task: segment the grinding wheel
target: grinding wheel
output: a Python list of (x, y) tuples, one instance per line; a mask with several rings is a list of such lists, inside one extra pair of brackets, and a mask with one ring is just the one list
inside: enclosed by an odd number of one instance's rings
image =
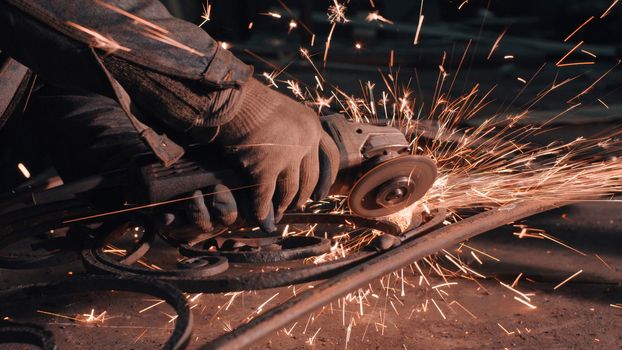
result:
[(437, 169), (435, 164), (430, 158), (423, 156), (408, 155), (392, 159), (382, 163), (368, 171), (354, 184), (348, 199), (348, 205), (354, 214), (364, 217), (379, 217), (392, 214), (411, 205), (425, 194), (432, 187), (437, 175)]

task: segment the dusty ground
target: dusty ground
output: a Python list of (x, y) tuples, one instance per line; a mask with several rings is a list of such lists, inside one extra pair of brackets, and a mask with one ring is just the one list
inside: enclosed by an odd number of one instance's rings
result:
[[(419, 262), (431, 287), (446, 283), (458, 283), (431, 289), (413, 266), (371, 284), (372, 290), (364, 297), (349, 300), (343, 309), (343, 300), (326, 306), (274, 335), (255, 348), (292, 349), (316, 348), (321, 349), (345, 348), (354, 349), (529, 349), (543, 347), (554, 349), (614, 349), (622, 347), (622, 310), (610, 305), (622, 303), (622, 237), (619, 233), (619, 207), (613, 203), (605, 205), (589, 205), (558, 210), (532, 221), (532, 227), (542, 228), (581, 252), (574, 251), (548, 240), (516, 238), (511, 227), (480, 236), (467, 244), (500, 260), (476, 253), (483, 265), (471, 257), (469, 248), (462, 247), (461, 255), (475, 271), (486, 276), (475, 281), (459, 278), (440, 279), (425, 262)], [(60, 349), (108, 349), (113, 348), (158, 349), (169, 333), (173, 311), (163, 304), (138, 313), (157, 301), (128, 293), (99, 293), (16, 304), (2, 311), (2, 316), (45, 324), (54, 332)], [(194, 301), (195, 331), (190, 348), (196, 348), (235, 326), (257, 315), (259, 306), (265, 303), (263, 311), (292, 296), (294, 291), (291, 287), (238, 294), (226, 309), (233, 295), (200, 295)], [(2, 287), (24, 282), (60, 278), (66, 271), (38, 271), (18, 272), (1, 270)], [(50, 312), (69, 317), (90, 313), (93, 308), (95, 316), (106, 310), (106, 321), (88, 324), (36, 311)], [(517, 294), (502, 286), (500, 282), (511, 284), (521, 271), (523, 275), (515, 288), (529, 295), (535, 310), (513, 299)], [(584, 271), (555, 291), (554, 286), (580, 270)], [(458, 269), (440, 258), (441, 265), (450, 270)], [(296, 286), (297, 293), (309, 286)], [(456, 248), (448, 250), (457, 255)], [(79, 265), (71, 268), (77, 272)]]

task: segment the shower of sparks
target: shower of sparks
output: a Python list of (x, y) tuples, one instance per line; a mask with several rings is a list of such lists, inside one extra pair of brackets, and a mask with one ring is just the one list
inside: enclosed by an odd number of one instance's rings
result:
[[(536, 125), (522, 123), (530, 115), (534, 102), (510, 115), (502, 114), (491, 116), (473, 126), (466, 126), (468, 121), (478, 117), (488, 104), (492, 89), (482, 91), (480, 84), (475, 84), (461, 96), (453, 97), (451, 91), (463, 61), (454, 72), (442, 56), (437, 83), (432, 99), (426, 102), (416, 97), (411, 87), (398, 84), (398, 73), (391, 62), (389, 72), (382, 74), (385, 87), (379, 87), (370, 82), (361, 82), (362, 97), (348, 94), (326, 81), (315, 65), (308, 50), (301, 47), (300, 54), (315, 70), (316, 89), (301, 89), (298, 80), (283, 81), (295, 97), (317, 107), (319, 112), (328, 108), (340, 108), (340, 112), (358, 122), (371, 122), (383, 119), (403, 131), (412, 144), (413, 153), (430, 157), (437, 163), (439, 176), (432, 188), (413, 208), (428, 213), (443, 208), (449, 212), (444, 224), (448, 225), (464, 218), (464, 209), (489, 209), (535, 198), (543, 201), (586, 200), (599, 198), (622, 190), (622, 165), (601, 153), (607, 149), (622, 149), (619, 130), (591, 138), (579, 138), (566, 142), (554, 142), (544, 146), (536, 146), (525, 141), (531, 136), (544, 132), (544, 127), (571, 111), (580, 108), (582, 103), (572, 103), (563, 111)], [(409, 318), (416, 313), (434, 312), (447, 319), (443, 309), (457, 306), (474, 319), (478, 318), (466, 306), (448, 297), (454, 288), (459, 289), (466, 280), (486, 290), (477, 280), (487, 278), (474, 268), (501, 259), (463, 242), (457, 250), (448, 249), (434, 256), (424, 259), (380, 279), (381, 291), (374, 286), (354, 291), (337, 301), (334, 307), (345, 331), (345, 345), (350, 344), (357, 323), (365, 324), (364, 339), (368, 327), (383, 335), (388, 325), (387, 313)], [(331, 237), (333, 242), (328, 253), (306, 259), (304, 263), (317, 264), (345, 257), (360, 250), (382, 232), (343, 225), (339, 233)], [(511, 298), (522, 307), (538, 309), (538, 297), (518, 287), (522, 272), (512, 281), (499, 284), (512, 293)], [(321, 328), (316, 328), (320, 314), (333, 313), (333, 303), (310, 315), (303, 326), (296, 331), (306, 336), (308, 345), (314, 345)], [(581, 255), (585, 253), (541, 230), (517, 224), (516, 237), (549, 240)], [(327, 12), (331, 24), (324, 53), (325, 66), (336, 23), (346, 23), (345, 6), (335, 0)], [(335, 196), (310, 206), (306, 211), (341, 213), (348, 211), (343, 197)], [(410, 289), (426, 290), (425, 300), (409, 310), (402, 309)], [(286, 236), (319, 234), (317, 227), (303, 228), (289, 225), (281, 232)], [(584, 41), (580, 41), (557, 62), (558, 67), (592, 64), (584, 62), (564, 62), (570, 55), (579, 52)], [(560, 82), (555, 81), (533, 99), (537, 101), (578, 77), (572, 77)], [(247, 323), (271, 301), (278, 302), (276, 293), (246, 318)], [(614, 66), (594, 81), (575, 98), (585, 95), (612, 70)], [(487, 56), (491, 58), (505, 34), (505, 29), (497, 38)], [(418, 43), (423, 20), (422, 7), (414, 43)], [(368, 15), (368, 21), (384, 22), (375, 11)], [(507, 329), (497, 324), (508, 335), (520, 334), (522, 329)], [(264, 77), (275, 87), (275, 74), (264, 73)], [(296, 323), (280, 333), (292, 337)], [(534, 76), (527, 79), (516, 78), (528, 87)], [(587, 21), (569, 35), (570, 39), (593, 18)], [(556, 289), (579, 274), (582, 270), (557, 285)], [(224, 305), (231, 307), (236, 293)], [(291, 287), (294, 295), (304, 287)], [(594, 57), (589, 51), (580, 50), (583, 54)], [(507, 54), (504, 59), (513, 59), (515, 55)], [(403, 216), (412, 217), (412, 209)], [(363, 314), (368, 320), (361, 323)], [(428, 293), (437, 295), (433, 299)]]
[[(318, 87), (326, 97), (311, 89), (303, 90), (295, 79), (283, 81), (295, 97), (318, 107), (318, 112), (337, 106), (352, 119), (359, 122), (371, 122), (385, 119), (404, 132), (411, 142), (413, 153), (431, 157), (438, 166), (439, 176), (433, 187), (413, 208), (428, 213), (441, 208), (449, 210), (446, 225), (461, 219), (463, 209), (489, 209), (535, 198), (546, 201), (578, 200), (599, 198), (622, 190), (622, 164), (598, 155), (604, 149), (621, 147), (617, 132), (595, 138), (578, 138), (569, 142), (555, 142), (543, 147), (531, 145), (525, 141), (528, 137), (543, 131), (543, 127), (581, 104), (575, 104), (541, 125), (516, 126), (529, 115), (527, 108), (509, 116), (493, 115), (474, 127), (464, 126), (488, 104), (489, 91), (480, 91), (480, 85), (476, 84), (462, 96), (453, 98), (447, 77), (453, 74), (455, 82), (459, 68), (453, 73), (443, 60), (439, 66), (438, 83), (431, 101), (423, 101), (415, 97), (411, 87), (398, 85), (398, 73), (393, 70), (393, 49), (390, 58), (390, 73), (382, 76), (385, 86), (382, 90), (370, 82), (362, 83), (363, 97), (350, 96), (327, 83), (313, 62), (307, 49), (301, 48), (299, 53), (313, 66)], [(440, 307), (444, 304), (452, 312), (455, 304), (473, 319), (478, 317), (456, 300), (446, 299), (454, 288), (463, 284), (462, 278), (479, 285), (478, 279), (487, 278), (473, 269), (498, 258), (464, 243), (454, 251), (445, 250), (437, 255), (412, 264), (379, 280), (383, 290), (375, 290), (371, 287), (357, 290), (340, 299), (337, 311), (346, 330), (346, 349), (354, 327), (366, 316), (379, 333), (383, 334), (388, 325), (387, 312), (404, 317), (403, 301), (409, 288), (426, 290), (426, 299), (411, 310), (405, 310), (406, 315), (437, 310), (444, 320), (448, 318)], [(306, 259), (306, 263), (320, 263), (342, 258), (361, 249), (382, 233), (344, 225), (341, 232), (334, 237), (329, 253)], [(334, 0), (327, 12), (331, 25), (324, 52), (324, 66), (336, 24), (348, 22), (345, 5)], [(74, 23), (70, 25), (91, 35), (94, 42), (93, 46), (107, 52), (130, 51), (113, 40)], [(540, 230), (516, 224), (519, 231), (514, 234), (520, 238), (547, 239), (585, 256), (583, 252)], [(232, 329), (231, 323), (217, 315), (239, 303), (247, 292), (224, 293), (227, 300), (211, 318), (227, 331)], [(145, 35), (198, 54), (194, 49), (186, 47), (167, 36), (167, 32), (147, 21), (133, 19), (147, 28)], [(522, 273), (511, 284), (499, 283), (513, 294), (514, 300), (532, 309), (538, 308), (532, 301), (534, 294), (518, 291), (517, 286)], [(321, 203), (329, 212), (343, 213), (347, 210), (342, 197), (334, 196)], [(283, 236), (318, 234), (315, 226), (302, 228), (291, 225), (283, 229)], [(83, 322), (95, 322), (101, 315), (102, 323), (106, 311), (96, 317), (94, 311), (76, 318), (38, 310), (38, 312)], [(245, 322), (252, 321), (271, 302), (278, 302), (276, 292), (246, 317)], [(590, 62), (563, 63), (566, 59), (582, 45), (582, 40), (556, 63), (558, 67), (594, 64)], [(313, 333), (315, 319), (329, 310), (327, 306), (317, 314), (310, 315), (301, 334)], [(270, 85), (279, 89), (276, 80), (281, 71), (262, 74)], [(422, 2), (414, 41), (417, 46), (424, 18)], [(368, 13), (367, 20), (394, 24), (376, 12)], [(206, 0), (200, 26), (209, 21), (211, 7)], [(585, 95), (614, 68), (611, 68), (575, 98)], [(498, 47), (507, 29), (498, 36), (488, 55), (488, 60)], [(143, 313), (163, 304), (164, 300), (151, 300), (156, 302), (138, 312)], [(320, 327), (306, 340), (312, 347), (322, 328)], [(123, 255), (126, 251), (107, 246), (106, 253)], [(592, 20), (593, 15), (569, 35), (567, 41)], [(199, 303), (200, 293), (186, 298), (196, 307)], [(556, 286), (556, 290), (581, 273), (581, 269)], [(546, 90), (543, 95), (575, 79), (570, 78)], [(139, 264), (158, 271), (158, 266), (139, 260)], [(282, 15), (274, 11), (260, 14), (280, 19)], [(606, 16), (619, 1), (615, 0), (601, 16)], [(296, 28), (298, 22), (292, 18), (289, 23), (289, 30)], [(292, 336), (296, 322), (284, 334)], [(497, 324), (508, 335), (516, 334)], [(172, 323), (177, 316), (165, 314)], [(436, 299), (427, 296), (428, 292), (440, 296)], [(601, 257), (595, 255), (605, 266), (610, 267)], [(292, 294), (296, 296), (296, 286), (291, 286)], [(513, 59), (514, 55), (505, 55), (503, 59)], [(622, 304), (610, 304), (615, 308), (622, 308)], [(458, 10), (467, 4), (466, 0), (459, 5)], [(427, 123), (435, 126), (429, 129), (424, 128)], [(356, 42), (355, 49), (361, 49), (362, 45)], [(518, 77), (524, 85), (528, 80)], [(596, 56), (581, 49), (586, 55)], [(473, 258), (479, 265), (472, 264)], [(601, 99), (600, 103), (609, 108)]]
[(389, 20), (378, 13), (378, 11), (373, 11), (375, 12), (370, 12), (366, 17), (366, 21), (370, 22), (375, 21), (381, 22), (389, 24), (394, 24), (394, 22)]

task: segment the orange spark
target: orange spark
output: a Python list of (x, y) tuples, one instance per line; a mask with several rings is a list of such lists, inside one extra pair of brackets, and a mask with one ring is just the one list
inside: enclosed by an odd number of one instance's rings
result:
[(510, 332), (499, 323), (496, 324), (508, 335), (512, 335), (516, 333), (514, 331)]
[(608, 109), (609, 109), (608, 105), (600, 99), (598, 99), (598, 103), (599, 102)]
[(289, 24), (289, 28), (288, 33), (291, 33), (292, 30), (296, 28), (297, 28), (297, 23), (294, 19), (290, 20)]
[(280, 13), (276, 12), (268, 12), (264, 13), (260, 13), (260, 15), (268, 16), (271, 17), (279, 19), (283, 17), (282, 16)]
[(394, 22), (389, 20), (384, 17), (380, 15), (379, 15), (378, 11), (374, 11), (367, 14), (366, 21), (370, 22), (372, 21), (376, 21), (383, 22), (389, 24), (394, 24)]
[(597, 254), (595, 254), (595, 257), (605, 265), (609, 270), (614, 271), (614, 269), (606, 262)]
[(559, 67), (573, 66), (586, 65), (592, 65), (596, 63), (593, 61), (583, 61), (581, 62), (564, 63), (556, 65)]
[(199, 26), (200, 27), (202, 27), (206, 22), (210, 21), (211, 9), (211, 4), (208, 3), (209, 1), (210, 0), (206, 0), (206, 2), (203, 6), (203, 12), (201, 16), (201, 17), (203, 20)]
[(414, 45), (416, 45), (419, 43), (419, 39), (420, 33), (424, 19), (424, 15), (420, 15), (419, 17), (419, 21), (417, 27), (414, 39)]
[(614, 0), (610, 6), (606, 9), (600, 17), (600, 19), (601, 19), (608, 15), (612, 9), (619, 1), (620, 0)]
[(22, 163), (18, 163), (17, 166), (17, 167), (22, 174), (26, 179), (28, 179), (32, 176), (31, 175), (29, 171), (26, 166)]
[(585, 42), (583, 41), (581, 41), (577, 44), (561, 58), (556, 64), (558, 66), (573, 52), (580, 46)]
[(494, 43), (487, 57), (487, 59), (488, 61), (491, 57), (493, 53), (499, 46), (499, 44), (501, 40), (504, 36), (507, 30), (507, 28), (505, 28), (497, 38)]
[(556, 290), (569, 281), (575, 277), (583, 272), (583, 270), (580, 270), (578, 271), (569, 277), (567, 278), (556, 286), (555, 285), (554, 290)]
[(444, 319), (446, 320), (446, 317), (440, 308), (437, 304), (435, 300), (432, 297), (431, 300), (440, 314), (443, 318)]
[(573, 36), (582, 28), (586, 25), (592, 20), (594, 19), (594, 16), (591, 16), (584, 22), (572, 32), (564, 39), (564, 42), (566, 42)]
[(517, 297), (518, 296), (514, 296), (514, 299), (518, 301), (532, 309), (536, 309), (537, 307), (530, 303), (522, 299)]

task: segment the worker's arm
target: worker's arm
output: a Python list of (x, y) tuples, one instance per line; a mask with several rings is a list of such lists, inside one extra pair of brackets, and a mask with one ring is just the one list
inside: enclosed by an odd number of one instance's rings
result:
[[(202, 29), (191, 23), (172, 17), (161, 3), (155, 0), (96, 1), (90, 0), (8, 0), (0, 3), (0, 46), (14, 58), (56, 85), (79, 87), (101, 94), (110, 95), (110, 90), (98, 64), (93, 58), (89, 47), (94, 47), (107, 65), (114, 59), (116, 71), (111, 72), (122, 83), (136, 104), (153, 106), (160, 113), (158, 117), (181, 128), (197, 125), (214, 126), (223, 124), (233, 117), (232, 111), (214, 106), (208, 92), (223, 89), (232, 92), (232, 100), (241, 86), (248, 81), (252, 73), (252, 67), (243, 63), (222, 47)], [(136, 86), (126, 86), (131, 78), (134, 85), (150, 80), (161, 87), (162, 91), (147, 88), (138, 91)], [(127, 77), (122, 74), (134, 74), (136, 70), (142, 70), (141, 77)], [(126, 65), (125, 69), (119, 67), (122, 63)]]
[[(119, 82), (146, 118), (160, 121), (202, 143), (214, 142), (230, 160), (237, 164), (253, 187), (252, 216), (267, 230), (274, 230), (274, 216), (278, 216), (292, 204), (301, 205), (314, 192), (317, 197), (325, 196), (335, 178), (338, 166), (338, 151), (333, 141), (322, 129), (315, 112), (251, 78), (252, 69), (223, 49), (208, 35), (195, 25), (172, 17), (157, 0), (71, 0), (6, 0), (0, 4), (0, 48), (45, 78), (58, 84), (75, 86), (100, 94), (111, 96), (110, 86)], [(119, 92), (114, 92), (123, 106)]]

